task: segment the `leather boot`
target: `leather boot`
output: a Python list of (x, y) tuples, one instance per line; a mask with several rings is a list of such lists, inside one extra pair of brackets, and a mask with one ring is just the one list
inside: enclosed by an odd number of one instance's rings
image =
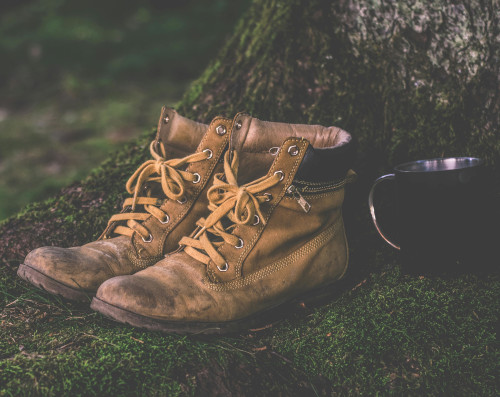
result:
[(198, 219), (208, 213), (206, 193), (213, 180), (213, 173), (222, 170), (221, 159), (229, 141), (232, 120), (216, 117), (209, 126), (192, 121), (179, 115), (175, 110), (163, 107), (156, 138), (149, 147), (153, 158), (140, 166), (127, 182), (126, 189), (132, 196), (124, 201), (122, 212), (112, 216), (106, 229), (98, 240), (79, 247), (68, 248), (44, 247), (32, 251), (18, 269), (18, 275), (38, 287), (71, 300), (89, 301), (99, 286), (107, 279), (120, 275), (132, 274), (157, 262), (167, 253), (177, 248), (179, 240), (194, 228)]
[[(321, 293), (335, 289), (331, 285), (345, 274), (348, 262), (348, 250), (342, 215), (345, 184), (354, 178), (354, 172), (349, 170), (353, 157), (353, 147), (350, 135), (339, 128), (264, 122), (248, 116), (237, 115), (234, 125), (241, 127), (231, 135), (230, 149), (225, 155), (224, 172), (216, 175), (213, 186), (208, 190), (210, 214), (197, 222), (198, 227), (191, 236), (182, 238), (180, 248), (155, 265), (133, 275), (112, 278), (101, 285), (91, 305), (93, 309), (117, 321), (153, 330), (182, 333), (227, 333), (254, 326), (262, 316), (274, 313), (282, 305), (306, 294)], [(252, 174), (262, 170), (262, 177), (256, 179)]]

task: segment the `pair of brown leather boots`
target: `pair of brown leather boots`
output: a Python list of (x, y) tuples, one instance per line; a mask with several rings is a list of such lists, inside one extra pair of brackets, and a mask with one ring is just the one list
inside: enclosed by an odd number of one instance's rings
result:
[(353, 156), (351, 135), (336, 127), (265, 122), (241, 113), (231, 119), (217, 117), (207, 126), (182, 117), (172, 109), (163, 107), (156, 138), (149, 147), (153, 158), (141, 165), (125, 185), (132, 197), (125, 200), (121, 213), (112, 216), (105, 231), (97, 241), (75, 248), (44, 247), (32, 251), (19, 268), (18, 275), (38, 287), (72, 300), (85, 301), (92, 299), (91, 308), (117, 321), (153, 330), (182, 333), (223, 333), (251, 327), (283, 305), (303, 296), (331, 290), (331, 284), (343, 276), (348, 265), (348, 250), (342, 215), (344, 187), (355, 175), (350, 169)]

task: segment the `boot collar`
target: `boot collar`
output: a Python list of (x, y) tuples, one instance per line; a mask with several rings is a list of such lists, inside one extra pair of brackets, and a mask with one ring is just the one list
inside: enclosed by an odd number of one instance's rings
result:
[(255, 179), (255, 175), (265, 175), (286, 139), (292, 137), (305, 139), (311, 144), (297, 172), (297, 179), (314, 182), (329, 181), (344, 177), (348, 169), (352, 167), (354, 159), (354, 147), (352, 137), (349, 133), (337, 127), (326, 127), (318, 125), (292, 124), (262, 121), (245, 113), (239, 113), (235, 116), (233, 124), (235, 129), (231, 136), (229, 150), (237, 150), (240, 154), (240, 166), (239, 183), (243, 184)]
[(157, 127), (156, 142), (163, 142), (167, 150), (177, 151), (173, 157), (178, 157), (180, 153), (186, 155), (194, 152), (207, 130), (208, 125), (196, 122), (180, 115), (172, 108), (163, 106)]

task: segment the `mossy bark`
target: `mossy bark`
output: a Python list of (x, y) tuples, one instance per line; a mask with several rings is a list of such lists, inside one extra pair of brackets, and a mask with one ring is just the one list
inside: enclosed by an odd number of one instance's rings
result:
[[(500, 53), (499, 2), (495, 0), (450, 0), (394, 2), (379, 0), (346, 0), (329, 2), (317, 0), (256, 0), (238, 24), (234, 34), (214, 57), (212, 63), (188, 91), (178, 107), (181, 114), (204, 121), (220, 113), (230, 116), (244, 110), (261, 119), (277, 121), (337, 125), (352, 133), (359, 143), (357, 168), (361, 178), (357, 196), (350, 205), (353, 213), (361, 214), (354, 220), (356, 233), (350, 233), (355, 275), (340, 287), (341, 303), (354, 309), (365, 301), (351, 301), (350, 289), (373, 269), (379, 270), (394, 259), (389, 251), (382, 250), (369, 222), (363, 193), (374, 176), (400, 162), (440, 156), (468, 155), (484, 157), (494, 173), (496, 182), (500, 181)], [(125, 195), (124, 184), (137, 165), (147, 158), (147, 143), (154, 135), (149, 131), (135, 142), (122, 148), (83, 181), (63, 190), (59, 196), (45, 202), (34, 204), (0, 226), (1, 252), (4, 301), (18, 297), (22, 290), (14, 274), (15, 267), (31, 249), (44, 244), (67, 246), (84, 243), (98, 236), (110, 216), (118, 210)], [(299, 369), (292, 375), (295, 381), (316, 371), (319, 381), (329, 384), (322, 391), (363, 393), (405, 389), (405, 384), (416, 385), (417, 379), (394, 380), (389, 372), (406, 365), (393, 362), (407, 353), (395, 347), (373, 351), (373, 356), (359, 354), (357, 360), (366, 360), (381, 376), (375, 385), (366, 374), (366, 384), (360, 387), (347, 383), (361, 381), (342, 366), (343, 345), (331, 353), (336, 365), (321, 355), (326, 351), (307, 350), (300, 341), (305, 340), (323, 345), (324, 335), (312, 341), (309, 331), (317, 326), (325, 332), (339, 322), (356, 329), (356, 322), (345, 313), (329, 307), (295, 330), (293, 324), (261, 340), (277, 350), (256, 364), (271, 372), (276, 360), (279, 372), (286, 363), (276, 351), (288, 352)], [(486, 308), (498, 294), (498, 276), (489, 276), (483, 280), (468, 276), (449, 285), (439, 280), (420, 288), (423, 281), (403, 279), (391, 270), (389, 280), (382, 272), (362, 297), (372, 305), (373, 313), (380, 309), (377, 297), (387, 289), (383, 285), (412, 285), (407, 289), (418, 298), (391, 296), (401, 307), (373, 319), (351, 343), (364, 345), (366, 335), (377, 340), (387, 332), (397, 340), (399, 334), (391, 333), (392, 315), (408, 309), (410, 314), (398, 327), (407, 327), (433, 291), (443, 291), (431, 297), (442, 307), (453, 305), (455, 313), (461, 313), (464, 302), (453, 295), (459, 288), (468, 297), (484, 304), (484, 315), (481, 325), (472, 325), (463, 332), (460, 322), (449, 324), (439, 315), (423, 319), (423, 324), (448, 324), (457, 343), (478, 343), (472, 336), (483, 332), (484, 340), (491, 341), (496, 310)], [(463, 378), (453, 372), (458, 382), (452, 390), (474, 390), (475, 376), (482, 376), (483, 392), (494, 391), (491, 380), (493, 353), (486, 348), (484, 367), (467, 356), (463, 359), (464, 369), (471, 362), (474, 370)], [(432, 361), (420, 362), (429, 376), (423, 384), (430, 393), (450, 392), (450, 388), (440, 389), (443, 378), (433, 370)], [(209, 352), (203, 355), (219, 378), (234, 359)], [(424, 357), (420, 342), (432, 337), (404, 328), (410, 336), (399, 343)], [(265, 390), (291, 390), (283, 378), (273, 380), (265, 377)], [(240, 369), (258, 382), (260, 370), (248, 370), (245, 366)], [(192, 373), (178, 368), (179, 379)], [(481, 295), (481, 288), (489, 288), (491, 292)], [(455, 357), (455, 344), (448, 357)], [(233, 342), (240, 348), (248, 342)], [(344, 385), (336, 376), (346, 376)], [(381, 362), (378, 353), (387, 355)], [(312, 357), (324, 361), (309, 362)]]
[(500, 18), (498, 1), (457, 1), (441, 0), (429, 2), (419, 0), (390, 2), (380, 0), (306, 1), (275, 1), (258, 1), (239, 24), (235, 34), (214, 60), (211, 66), (185, 96), (180, 109), (185, 113), (205, 119), (221, 112), (230, 114), (244, 109), (259, 118), (284, 121), (338, 125), (353, 133), (360, 141), (360, 151), (363, 155), (374, 154), (373, 160), (385, 166), (407, 160), (433, 156), (472, 155), (484, 157), (491, 164), (496, 164), (500, 158), (500, 79)]

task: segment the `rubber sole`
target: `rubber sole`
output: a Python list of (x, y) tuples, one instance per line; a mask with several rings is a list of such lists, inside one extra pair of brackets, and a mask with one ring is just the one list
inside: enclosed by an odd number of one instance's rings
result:
[(93, 298), (90, 308), (102, 314), (109, 319), (135, 327), (155, 331), (180, 334), (229, 334), (262, 327), (267, 328), (271, 325), (281, 320), (288, 315), (297, 310), (297, 307), (305, 305), (318, 304), (333, 296), (337, 291), (330, 285), (295, 298), (274, 307), (245, 318), (226, 322), (190, 322), (170, 321), (162, 319), (151, 318), (119, 307), (106, 302), (96, 297)]
[(21, 264), (17, 272), (18, 276), (35, 286), (52, 294), (57, 295), (69, 300), (80, 302), (89, 302), (95, 295), (96, 291), (88, 291), (70, 287), (42, 273), (29, 265)]

